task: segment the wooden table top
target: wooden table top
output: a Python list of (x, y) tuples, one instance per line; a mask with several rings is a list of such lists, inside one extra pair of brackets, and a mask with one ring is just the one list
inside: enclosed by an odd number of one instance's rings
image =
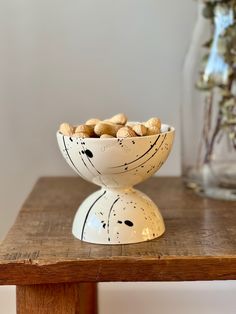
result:
[(126, 245), (116, 245), (110, 246), (90, 244), (76, 239), (71, 235), (71, 228), (74, 215), (82, 200), (98, 188), (77, 177), (48, 177), (39, 179), (19, 213), (15, 223), (0, 246), (0, 284), (31, 284), (68, 282), (131, 281), (164, 281), (236, 279), (236, 203), (206, 199), (200, 197), (184, 187), (180, 178), (152, 178), (142, 184), (138, 188), (148, 194), (158, 205), (163, 215), (166, 226), (166, 233), (160, 238), (143, 243)]

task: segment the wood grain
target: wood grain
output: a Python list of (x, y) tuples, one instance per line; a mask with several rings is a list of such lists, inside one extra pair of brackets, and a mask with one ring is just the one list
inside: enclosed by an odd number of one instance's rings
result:
[(77, 177), (55, 177), (53, 178), (40, 178), (19, 214), (14, 225), (0, 247), (0, 284), (38, 284), (81, 281), (91, 282), (108, 281), (158, 281), (236, 279), (236, 207), (235, 202), (216, 201), (199, 197), (184, 187), (180, 178), (152, 178), (138, 187), (147, 194), (159, 205), (164, 217), (166, 226), (166, 232), (161, 238), (140, 244), (110, 246), (89, 244), (76, 239), (71, 235), (71, 227), (74, 215), (78, 207), (84, 198), (98, 188)]
[(60, 314), (97, 314), (96, 284), (86, 283), (79, 283), (81, 284), (73, 283), (62, 283), (60, 284), (49, 284), (37, 285), (21, 286), (17, 286), (16, 292), (17, 314), (53, 314), (51, 313)]

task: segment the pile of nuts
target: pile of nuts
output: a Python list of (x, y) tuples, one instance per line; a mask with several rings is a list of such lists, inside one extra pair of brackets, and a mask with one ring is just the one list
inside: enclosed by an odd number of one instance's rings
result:
[(127, 122), (127, 118), (125, 114), (120, 113), (107, 120), (93, 119), (89, 119), (83, 124), (77, 126), (73, 126), (67, 123), (61, 123), (59, 130), (63, 135), (76, 137), (81, 138), (87, 138), (92, 137), (99, 138), (123, 138), (140, 136), (144, 136), (153, 135), (161, 133), (161, 120), (155, 117), (151, 118), (147, 121), (142, 123), (132, 123)]

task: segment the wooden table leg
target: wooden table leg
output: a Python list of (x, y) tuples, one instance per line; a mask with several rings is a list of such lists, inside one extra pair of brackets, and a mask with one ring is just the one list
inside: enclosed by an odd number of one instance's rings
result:
[(97, 314), (97, 287), (96, 283), (63, 283), (61, 284), (45, 284), (39, 285), (17, 286), (16, 292), (17, 314)]

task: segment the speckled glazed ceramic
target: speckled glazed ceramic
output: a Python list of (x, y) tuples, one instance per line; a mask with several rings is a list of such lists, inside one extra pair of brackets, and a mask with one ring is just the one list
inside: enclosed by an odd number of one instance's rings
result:
[(87, 242), (103, 244), (122, 244), (135, 243), (150, 240), (161, 236), (165, 230), (164, 222), (158, 208), (147, 195), (133, 188), (133, 186), (145, 180), (157, 171), (163, 164), (169, 155), (172, 145), (174, 137), (174, 128), (166, 125), (162, 125), (162, 133), (158, 135), (120, 139), (116, 138), (88, 138), (82, 139), (63, 135), (57, 131), (57, 139), (62, 154), (70, 166), (83, 178), (97, 185), (102, 186), (100, 190), (92, 194), (85, 199), (79, 208), (74, 219), (72, 231), (74, 236), (79, 239)]

